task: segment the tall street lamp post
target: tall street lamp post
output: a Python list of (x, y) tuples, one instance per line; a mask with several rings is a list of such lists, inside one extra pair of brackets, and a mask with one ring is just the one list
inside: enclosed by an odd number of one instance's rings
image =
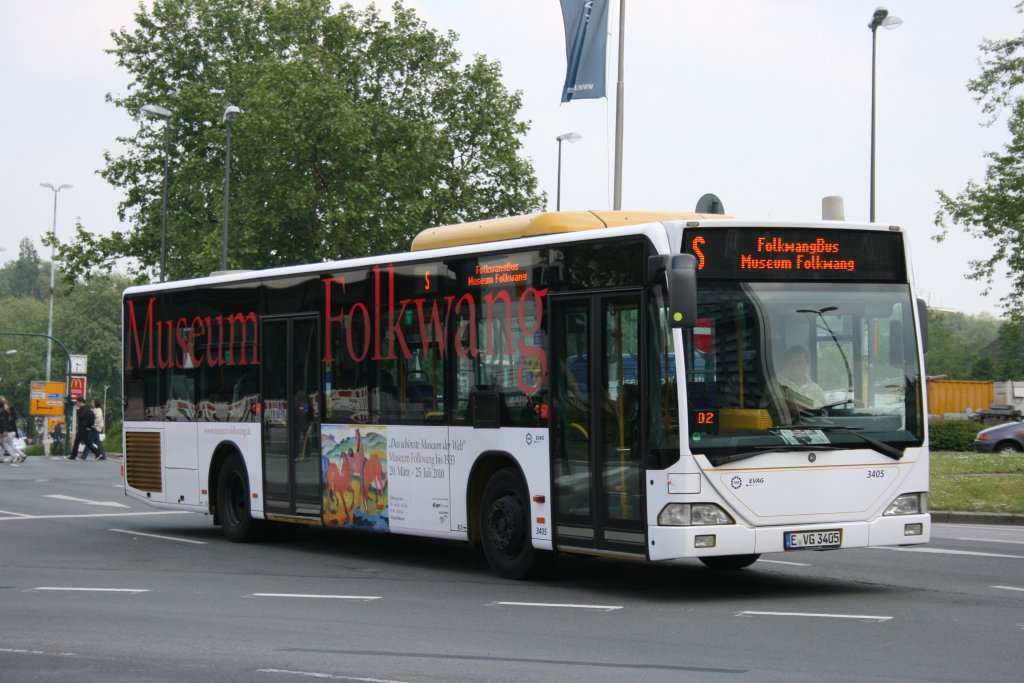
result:
[(556, 139), (558, 143), (558, 163), (557, 174), (556, 197), (556, 211), (560, 211), (561, 167), (562, 169), (562, 141), (573, 143), (578, 142), (582, 137), (579, 133), (569, 132), (557, 136)]
[(102, 431), (105, 432), (105, 427), (107, 420), (107, 392), (111, 385), (104, 385), (103, 390), (103, 404), (102, 408), (103, 412), (104, 423), (102, 426)]
[(227, 271), (228, 239), (229, 190), (231, 159), (231, 128), (234, 121), (241, 113), (240, 108), (230, 103), (224, 110), (223, 121), (226, 126), (226, 147), (224, 193), (221, 270)]
[(52, 246), (51, 251), (51, 262), (49, 292), (49, 306), (47, 336), (46, 373), (45, 377), (46, 381), (50, 380), (51, 370), (53, 319), (54, 296), (55, 290), (55, 272), (56, 238), (57, 200), (60, 191), (74, 187), (69, 184), (62, 184), (56, 187), (51, 183), (41, 182), (40, 186), (50, 189), (53, 193), (53, 219), (51, 235)]
[(169, 136), (170, 118), (174, 112), (159, 105), (147, 104), (142, 107), (143, 112), (152, 117), (164, 119), (164, 148), (163, 171), (162, 206), (160, 252), (159, 275), (160, 282), (165, 282), (166, 239), (167, 235), (167, 203), (168, 181), (169, 145)]
[(902, 24), (902, 19), (889, 15), (887, 8), (880, 7), (875, 10), (871, 22), (867, 25), (872, 34), (872, 63), (871, 88), (870, 177), (870, 197), (869, 220), (874, 223), (875, 217), (875, 120), (876, 40), (876, 32), (879, 25), (891, 31)]

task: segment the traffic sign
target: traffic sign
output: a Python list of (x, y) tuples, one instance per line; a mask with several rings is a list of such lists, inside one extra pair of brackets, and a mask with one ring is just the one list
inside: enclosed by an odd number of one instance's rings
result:
[(60, 382), (32, 381), (30, 387), (30, 415), (37, 416), (64, 416), (64, 384)]
[(695, 348), (702, 353), (708, 353), (712, 351), (714, 347), (714, 318), (697, 318), (693, 334), (693, 340)]

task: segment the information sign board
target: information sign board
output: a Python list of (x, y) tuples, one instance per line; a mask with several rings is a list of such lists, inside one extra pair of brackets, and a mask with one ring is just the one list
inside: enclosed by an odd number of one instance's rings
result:
[(30, 415), (37, 416), (62, 416), (64, 412), (64, 384), (60, 382), (32, 381), (30, 387)]

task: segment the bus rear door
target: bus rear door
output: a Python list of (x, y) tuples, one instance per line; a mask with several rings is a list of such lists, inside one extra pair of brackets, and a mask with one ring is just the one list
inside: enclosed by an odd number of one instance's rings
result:
[(321, 509), (318, 370), (320, 356), (317, 331), (317, 317), (263, 317), (261, 336), (263, 472), (266, 512), (286, 515), (319, 516)]

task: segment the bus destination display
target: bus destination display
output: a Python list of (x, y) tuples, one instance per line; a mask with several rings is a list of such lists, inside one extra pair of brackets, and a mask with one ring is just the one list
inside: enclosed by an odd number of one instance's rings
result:
[(684, 231), (684, 252), (692, 254), (698, 259), (697, 271), (699, 277), (749, 280), (785, 278), (789, 279), (900, 282), (906, 282), (905, 261), (901, 236), (898, 232), (863, 231), (824, 229), (812, 231), (796, 228), (719, 227)]

